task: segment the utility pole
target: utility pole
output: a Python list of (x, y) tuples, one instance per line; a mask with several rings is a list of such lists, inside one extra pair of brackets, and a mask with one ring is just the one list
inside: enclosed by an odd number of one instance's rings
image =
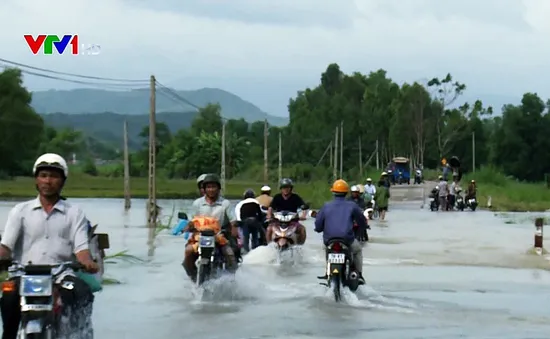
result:
[(363, 172), (362, 153), (362, 147), (361, 136), (359, 136), (359, 141), (358, 139), (359, 147), (359, 176), (361, 177), (363, 176)]
[(378, 171), (380, 169), (379, 158), (379, 142), (377, 138), (376, 142), (376, 146), (375, 150), (376, 154), (376, 167)]
[(476, 156), (475, 139), (475, 132), (472, 132), (472, 169), (473, 173), (475, 173), (476, 167)]
[(332, 168), (333, 166), (333, 143), (331, 140), (331, 143), (329, 145), (329, 152), (330, 156), (329, 161), (329, 168)]
[(268, 124), (267, 119), (265, 119), (264, 124), (264, 182), (267, 183), (269, 179), (268, 172)]
[(278, 159), (278, 176), (279, 182), (281, 181), (282, 177), (282, 135), (280, 131), (279, 134), (279, 142), (278, 153), (279, 158)]
[(334, 182), (337, 178), (337, 173), (338, 155), (338, 134), (339, 130), (338, 126), (336, 126), (335, 135), (335, 139), (334, 146), (335, 144), (334, 155), (333, 172), (333, 176)]
[(343, 178), (343, 148), (344, 131), (343, 129), (344, 123), (345, 122), (341, 121), (340, 132), (340, 178)]
[(226, 190), (226, 149), (225, 145), (226, 123), (225, 119), (223, 119), (222, 126), (222, 130), (221, 151), (221, 182), (222, 194), (224, 194)]
[(127, 121), (125, 120), (123, 125), (124, 135), (124, 146), (123, 144), (124, 150), (124, 192), (125, 202), (124, 209), (128, 211), (131, 207), (130, 184), (130, 178), (129, 159), (128, 140)]
[(151, 74), (150, 81), (150, 110), (149, 133), (149, 176), (148, 187), (149, 191), (148, 198), (148, 227), (154, 229), (157, 225), (157, 218), (156, 189), (156, 86), (155, 88), (156, 82), (155, 77)]

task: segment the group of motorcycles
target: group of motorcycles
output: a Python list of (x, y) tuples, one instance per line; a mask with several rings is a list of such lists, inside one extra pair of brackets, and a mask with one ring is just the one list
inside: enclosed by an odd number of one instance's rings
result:
[[(478, 205), (477, 199), (474, 197), (465, 200), (461, 193), (463, 191), (459, 190), (456, 194), (455, 198), (454, 206), (449, 199), (449, 196), (447, 196), (447, 210), (452, 210), (455, 208), (461, 211), (463, 211), (468, 208), (472, 211), (475, 211)], [(430, 211), (438, 211), (440, 207), (438, 196), (438, 191), (434, 189), (434, 193), (429, 197), (430, 203)]]
[[(197, 277), (196, 282), (197, 286), (201, 286), (206, 282), (220, 277), (226, 270), (226, 264), (225, 257), (216, 243), (216, 235), (211, 231), (204, 231), (200, 233), (198, 245), (198, 258), (196, 262), (197, 270)], [(300, 211), (298, 213), (287, 211), (273, 212), (273, 218), (269, 223), (273, 228), (272, 236), (269, 242), (273, 243), (278, 253), (278, 259), (280, 262), (284, 254), (288, 252), (292, 258), (294, 254), (294, 247), (298, 240), (297, 229), (299, 225), (299, 217)], [(266, 219), (260, 232), (260, 245), (268, 245), (265, 241), (265, 230), (268, 224)], [(301, 210), (308, 210), (310, 206), (304, 205)]]
[[(351, 268), (352, 262), (352, 255), (349, 247), (344, 239), (335, 238), (330, 240), (327, 247), (326, 256), (326, 275), (318, 278), (327, 281), (322, 284), (332, 289), (336, 301), (340, 301), (342, 296), (341, 292), (343, 287), (347, 287), (352, 291), (356, 291), (359, 285), (358, 274)], [(220, 248), (216, 246), (215, 235), (210, 231), (205, 231), (200, 234), (199, 246), (198, 249), (199, 257), (196, 263), (197, 267), (197, 286), (201, 286), (208, 281), (219, 277), (226, 271), (225, 258), (221, 252)], [(273, 234), (270, 242), (274, 244), (280, 258), (285, 253), (289, 252), (292, 257), (294, 248), (297, 241), (297, 228), (299, 224), (299, 213), (285, 211), (273, 213), (273, 218), (270, 223), (273, 227)], [(372, 202), (372, 211), (365, 210), (365, 216), (371, 219), (373, 218), (374, 202)], [(361, 241), (368, 241), (368, 234), (364, 237), (358, 234)], [(316, 211), (311, 211), (308, 216), (316, 218)], [(302, 206), (302, 210), (308, 210), (309, 206)]]

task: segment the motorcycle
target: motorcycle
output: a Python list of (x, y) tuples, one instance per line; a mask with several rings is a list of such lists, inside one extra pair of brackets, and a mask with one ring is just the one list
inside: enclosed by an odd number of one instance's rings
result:
[(272, 215), (275, 221), (272, 225), (273, 227), (273, 233), (271, 241), (275, 243), (279, 253), (286, 251), (292, 248), (293, 245), (297, 243), (298, 239), (298, 234), (296, 233), (298, 224), (298, 213), (291, 212), (287, 211), (282, 211), (280, 212), (276, 212)]
[[(355, 236), (355, 237), (359, 242), (364, 243), (369, 241), (368, 229), (370, 229), (370, 225), (369, 227), (367, 222), (367, 229), (365, 229), (363, 234), (360, 234), (360, 232), (358, 228), (358, 225), (355, 221), (353, 224), (353, 229)], [(366, 209), (363, 214), (368, 221), (367, 211)]]
[(433, 211), (438, 211), (439, 207), (439, 202), (438, 197), (439, 191), (434, 189), (429, 197), (430, 210)]
[(475, 211), (478, 205), (477, 199), (475, 198), (469, 198), (466, 203), (467, 207), (468, 207), (473, 211)]
[[(57, 282), (58, 278), (70, 268), (75, 272), (83, 269), (83, 264), (72, 262), (66, 262), (59, 265), (33, 265), (31, 264), (24, 266), (14, 261), (13, 262), (3, 260), (1, 266), (8, 269), (8, 275), (7, 280), (2, 283), (2, 292), (12, 292), (16, 287), (15, 277), (20, 279), (19, 289), (21, 310), (21, 319), (17, 337), (21, 339), (54, 339), (66, 335), (60, 327), (61, 321), (61, 311), (63, 306), (56, 288), (63, 288), (71, 291), (74, 287), (73, 283), (65, 281), (60, 286)], [(92, 336), (93, 329), (86, 329), (87, 335)]]
[(343, 239), (334, 238), (329, 240), (326, 252), (326, 260), (327, 264), (326, 269), (326, 275), (322, 277), (318, 277), (318, 279), (327, 279), (326, 283), (319, 283), (332, 289), (334, 294), (335, 301), (339, 302), (342, 298), (341, 291), (343, 287), (347, 287), (354, 293), (359, 287), (358, 273), (351, 269), (352, 260), (352, 256), (350, 248), (345, 243)]
[(197, 286), (201, 286), (206, 282), (218, 278), (226, 270), (226, 264), (225, 257), (222, 252), (220, 247), (216, 243), (216, 235), (214, 231), (210, 230), (205, 230), (200, 233), (198, 245), (198, 252), (199, 256), (195, 264), (197, 268), (197, 277), (196, 282)]
[(378, 212), (374, 198), (370, 198), (372, 199), (367, 203), (367, 209), (365, 210), (366, 212), (368, 211), (367, 215), (365, 215), (368, 219), (373, 220), (374, 218), (378, 218), (379, 215)]
[(422, 174), (420, 170), (418, 170), (415, 172), (414, 183), (415, 184), (421, 184), (422, 182)]
[(457, 191), (456, 197), (456, 201), (455, 203), (458, 210), (463, 211), (464, 211), (465, 207), (465, 204), (464, 199), (460, 193), (462, 191)]

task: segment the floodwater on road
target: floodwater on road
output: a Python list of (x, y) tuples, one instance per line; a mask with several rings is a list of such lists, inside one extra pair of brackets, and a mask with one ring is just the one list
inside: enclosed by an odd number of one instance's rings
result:
[[(312, 221), (307, 221), (308, 240), (301, 250), (301, 258), (292, 268), (273, 264), (274, 254), (270, 247), (258, 248), (247, 255), (234, 281), (224, 280), (218, 282), (214, 298), (205, 302), (189, 281), (181, 266), (185, 241), (164, 231), (156, 237), (154, 255), (148, 259), (148, 231), (145, 227), (145, 200), (135, 200), (128, 214), (123, 213), (123, 199), (70, 199), (85, 210), (92, 223), (99, 223), (98, 231), (110, 233), (111, 253), (126, 250), (131, 254), (146, 259), (144, 263), (121, 262), (107, 265), (106, 276), (120, 280), (123, 284), (106, 286), (96, 297), (94, 316), (96, 338), (119, 339), (181, 338), (189, 336), (200, 338), (387, 338), (407, 339), (418, 338), (547, 338), (550, 331), (550, 263), (546, 258), (526, 253), (533, 246), (534, 214), (495, 214), (487, 211), (465, 212), (430, 212), (417, 204), (393, 203), (385, 222), (372, 221), (371, 242), (364, 247), (364, 274), (368, 284), (355, 294), (346, 293), (344, 303), (336, 304), (327, 288), (319, 285), (316, 276), (323, 274), (324, 262), (320, 235), (312, 232)], [(164, 215), (170, 214), (173, 208), (185, 210), (189, 201), (161, 201)], [(2, 225), (15, 202), (0, 202), (0, 221)]]

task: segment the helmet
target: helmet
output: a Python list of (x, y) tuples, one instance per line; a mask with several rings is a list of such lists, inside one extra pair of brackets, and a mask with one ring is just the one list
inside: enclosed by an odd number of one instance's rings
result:
[(331, 191), (334, 193), (348, 193), (349, 189), (349, 186), (347, 182), (341, 179), (337, 179), (333, 184), (331, 188)]
[(282, 178), (279, 183), (279, 187), (280, 189), (286, 187), (294, 188), (293, 187), (293, 183), (291, 179), (287, 178)]
[[(368, 182), (372, 182), (372, 179), (370, 177), (365, 180)], [(383, 175), (384, 175), (384, 174), (383, 173)]]
[(360, 190), (358, 186), (357, 185), (353, 185), (351, 188), (351, 192), (360, 192)]
[(265, 185), (261, 187), (261, 192), (267, 192), (271, 191), (271, 188), (269, 186)]
[(386, 176), (388, 173), (384, 171), (381, 173), (381, 176)]
[(61, 170), (65, 178), (69, 177), (68, 176), (68, 166), (64, 158), (57, 154), (51, 153), (47, 153), (40, 156), (35, 162), (33, 168), (33, 175), (36, 175), (38, 170), (44, 168), (51, 168)]
[(214, 174), (206, 174), (202, 182), (202, 186), (203, 188), (209, 183), (214, 183), (218, 185), (218, 188), (221, 188), (221, 183), (219, 178), (218, 175)]
[(199, 185), (203, 182), (207, 175), (208, 174), (201, 174), (197, 179), (197, 184), (199, 184)]
[(244, 199), (254, 198), (255, 196), (255, 192), (251, 189), (247, 189), (244, 193)]
[(471, 183), (475, 183), (475, 180), (473, 179), (472, 178)]
[(441, 175), (439, 175), (438, 179), (441, 180), (443, 179), (443, 176)]

